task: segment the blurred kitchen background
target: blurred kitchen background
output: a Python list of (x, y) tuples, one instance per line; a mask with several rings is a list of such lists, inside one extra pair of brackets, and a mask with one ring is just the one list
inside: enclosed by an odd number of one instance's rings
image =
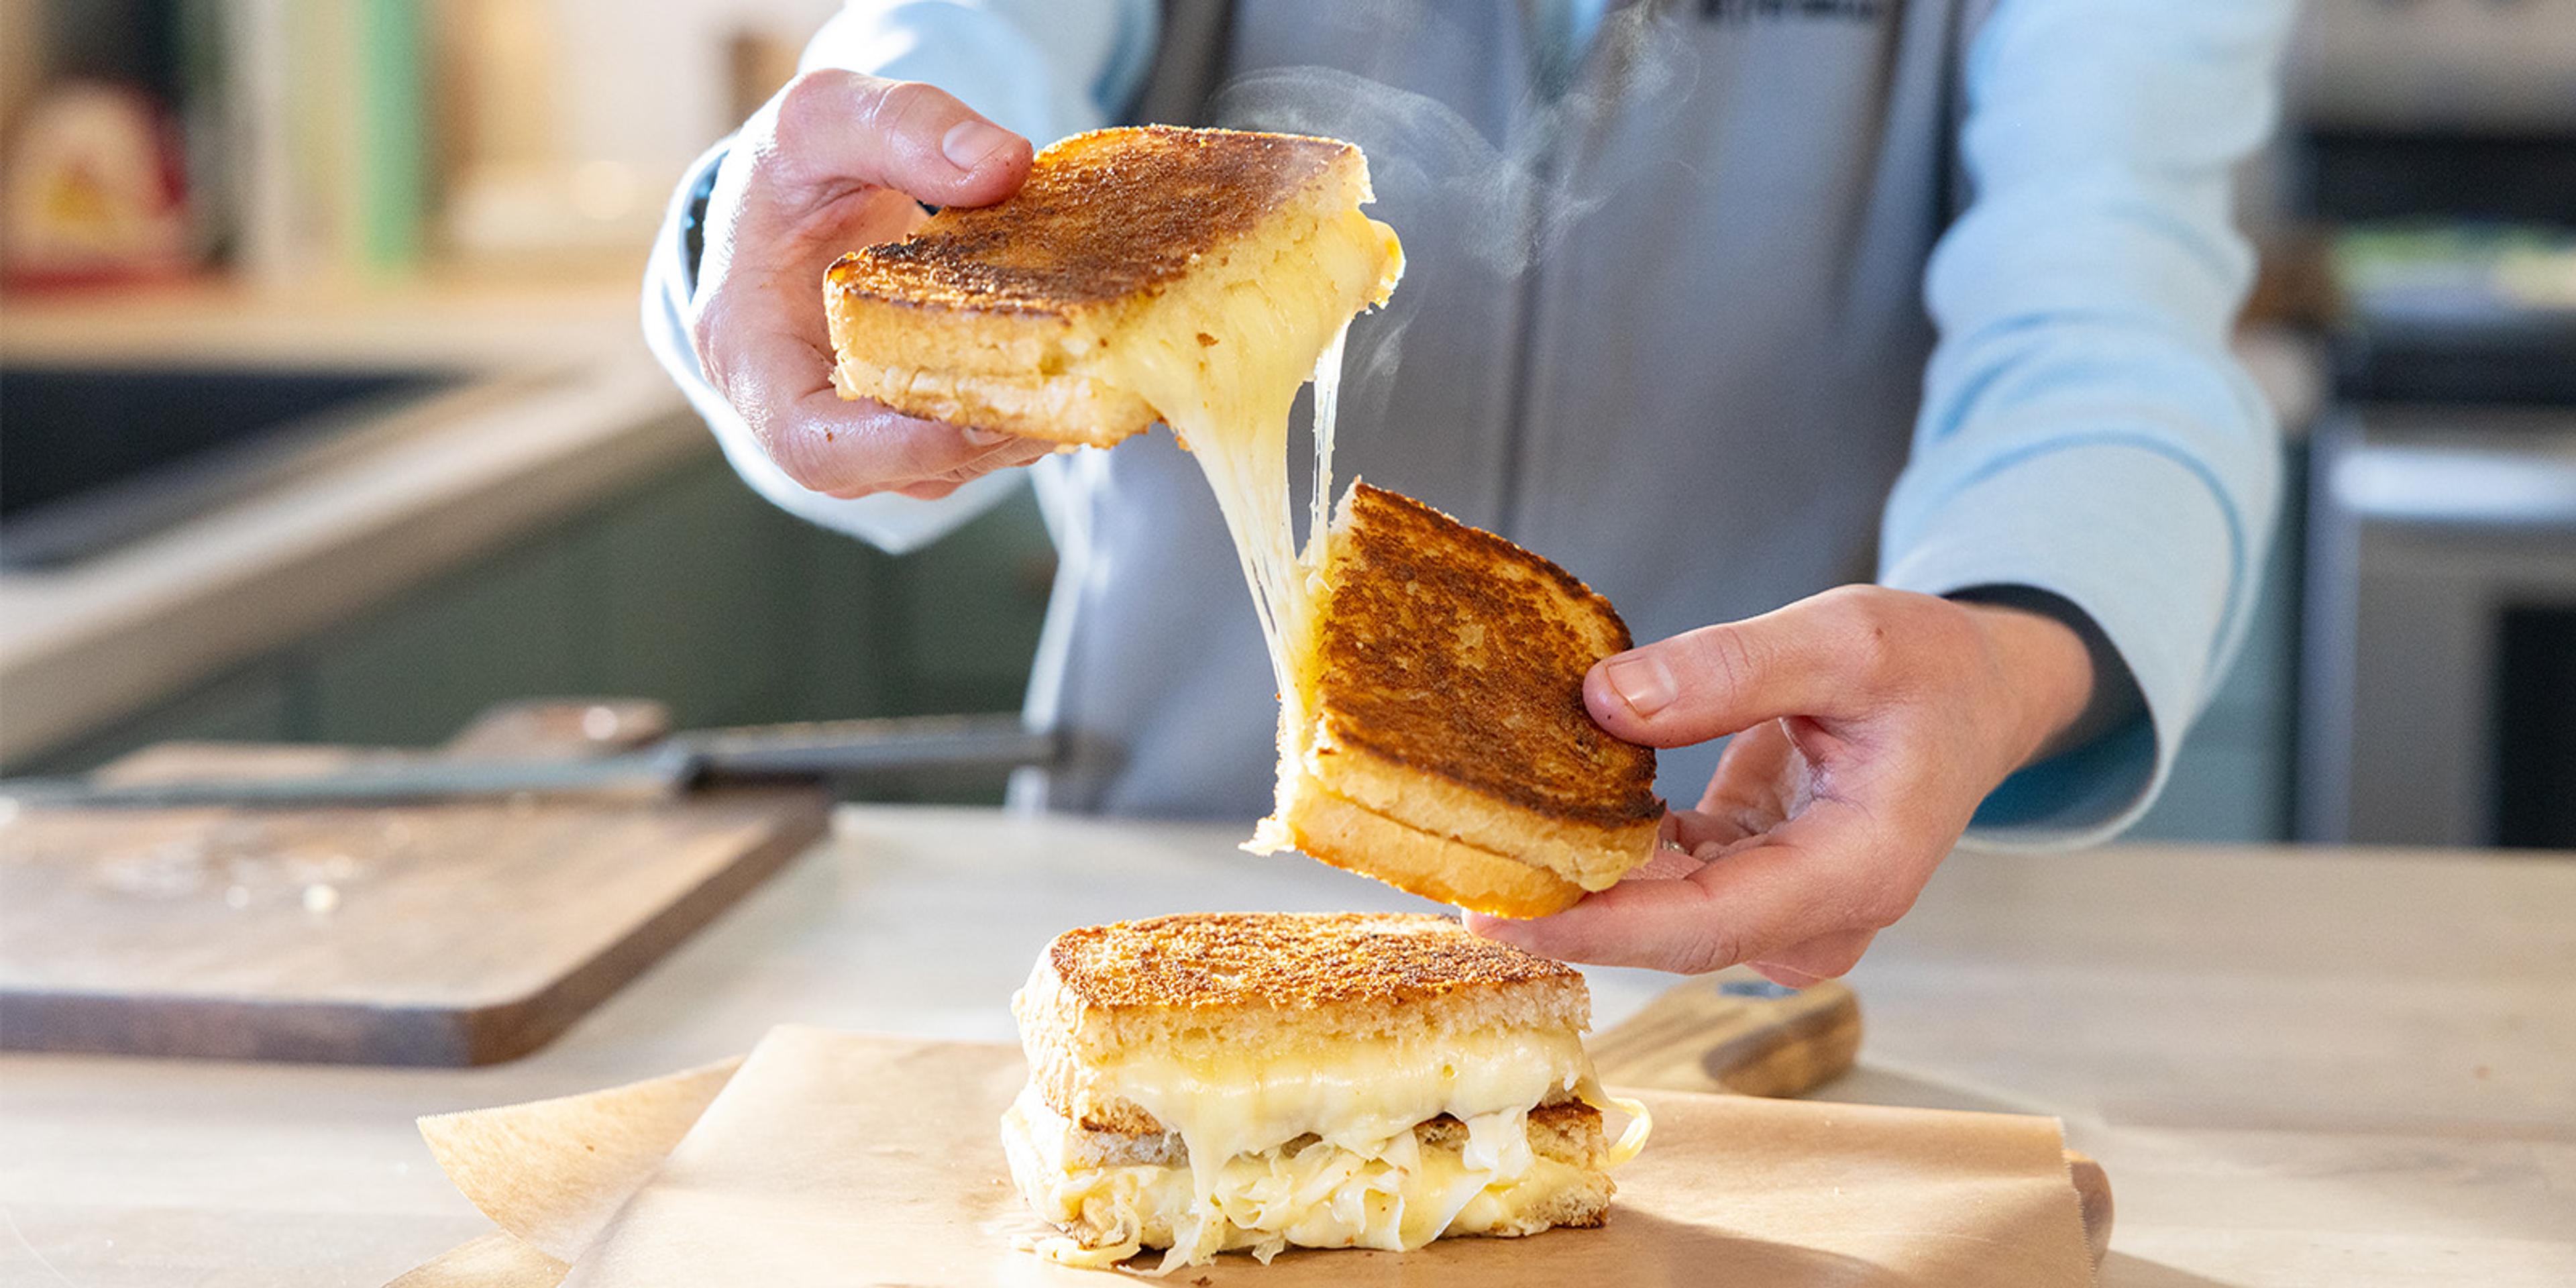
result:
[[(1053, 556), (1026, 492), (936, 545), (899, 559), (786, 518), (740, 486), (642, 349), (633, 315), (638, 263), (683, 165), (786, 79), (824, 0), (0, 0), (0, 772), (72, 771), (172, 738), (430, 744), (496, 702), (538, 694), (659, 698), (681, 727), (865, 715), (1015, 710), (1044, 609)], [(2251, 641), (2142, 832), (2147, 836), (2576, 847), (2576, 0), (2311, 0), (2292, 69), (2292, 110), (2278, 147), (2247, 175), (2243, 213), (2266, 258), (2240, 346), (2290, 428), (2291, 502)], [(881, 790), (929, 800), (998, 800), (999, 776), (968, 774)]]

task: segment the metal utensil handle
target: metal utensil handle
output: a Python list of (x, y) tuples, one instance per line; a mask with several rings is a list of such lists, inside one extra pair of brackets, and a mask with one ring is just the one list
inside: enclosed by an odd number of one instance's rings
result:
[(675, 739), (693, 753), (704, 773), (711, 777), (824, 776), (884, 771), (1041, 766), (1057, 763), (1060, 742), (1055, 733), (1028, 729), (1017, 716), (996, 714), (844, 720), (704, 731)]
[(150, 808), (154, 807), (339, 805), (620, 789), (650, 793), (678, 790), (702, 779), (815, 779), (883, 772), (1022, 767), (1057, 763), (1061, 741), (1052, 733), (1026, 729), (1014, 715), (974, 715), (852, 720), (711, 730), (682, 734), (641, 752), (588, 760), (450, 760), (422, 758), (287, 778), (194, 780), (108, 785), (81, 778), (0, 780), (0, 800), (19, 806)]

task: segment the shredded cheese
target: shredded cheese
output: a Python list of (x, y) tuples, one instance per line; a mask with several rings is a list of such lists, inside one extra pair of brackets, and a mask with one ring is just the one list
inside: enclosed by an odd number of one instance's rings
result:
[(1065, 1227), (1101, 1232), (1089, 1242), (1066, 1235), (1035, 1240), (1033, 1250), (1058, 1263), (1095, 1268), (1115, 1265), (1151, 1246), (1167, 1249), (1152, 1274), (1207, 1262), (1222, 1251), (1247, 1250), (1264, 1263), (1289, 1246), (1411, 1251), (1445, 1235), (1473, 1235), (1514, 1228), (1538, 1205), (1585, 1182), (1581, 1168), (1537, 1155), (1528, 1145), (1526, 1110), (1504, 1110), (1465, 1120), (1469, 1139), (1463, 1150), (1424, 1149), (1409, 1127), (1389, 1137), (1362, 1140), (1309, 1140), (1231, 1156), (1202, 1181), (1194, 1165), (1137, 1163), (1088, 1166), (1071, 1157), (1077, 1131), (1030, 1088), (1005, 1116), (1005, 1145), (1016, 1183), (1044, 1219)]

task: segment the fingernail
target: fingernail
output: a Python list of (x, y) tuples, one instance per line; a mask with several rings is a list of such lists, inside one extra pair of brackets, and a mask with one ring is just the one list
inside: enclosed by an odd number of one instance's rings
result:
[(1013, 137), (1008, 131), (983, 120), (969, 119), (952, 126), (943, 137), (942, 154), (960, 170), (970, 172), (1010, 143)]
[(970, 445), (980, 447), (990, 446), (1001, 443), (1012, 436), (1004, 432), (972, 427), (967, 427), (961, 431), (963, 439)]
[(1670, 704), (1678, 694), (1668, 669), (1660, 659), (1650, 655), (1631, 655), (1606, 662), (1605, 678), (1633, 713), (1640, 717), (1650, 717)]

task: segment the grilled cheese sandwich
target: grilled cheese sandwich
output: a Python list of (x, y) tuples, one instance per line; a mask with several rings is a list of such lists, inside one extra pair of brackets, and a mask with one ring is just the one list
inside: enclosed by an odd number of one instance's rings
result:
[(1343, 331), (1354, 315), (1387, 299), (1403, 270), (1395, 233), (1359, 210), (1371, 198), (1365, 157), (1349, 143), (1301, 136), (1147, 126), (1078, 134), (1041, 151), (1021, 192), (995, 207), (945, 209), (905, 241), (853, 251), (830, 269), (825, 293), (841, 394), (874, 399), (909, 414), (1067, 444), (1109, 446), (1163, 420), (1204, 471), (1235, 543), (1277, 675), (1285, 692), (1285, 635), (1305, 594), (1287, 477), (1287, 427), (1298, 389), (1315, 380), (1318, 496), (1329, 496), (1332, 415)]
[[(1590, 1009), (1581, 977), (1569, 968), (1470, 936), (1449, 920), (1420, 916), (1248, 914), (1171, 917), (1067, 932), (1050, 945), (1014, 1005), (1032, 1077), (1002, 1126), (1015, 1181), (1035, 1212), (1064, 1232), (1041, 1246), (1053, 1259), (1097, 1266), (1163, 1247), (1163, 1268), (1202, 1262), (1227, 1249), (1248, 1249), (1264, 1260), (1287, 1246), (1413, 1249), (1441, 1236), (1530, 1234), (1555, 1225), (1599, 1225), (1612, 1192), (1608, 1170), (1640, 1148), (1648, 1127), (1641, 1108), (1601, 1092), (1579, 1039)], [(1602, 1135), (1601, 1108), (1621, 1107), (1633, 1117), (1617, 1146)]]
[(1561, 911), (1589, 891), (1606, 888), (1650, 857), (1664, 808), (1654, 794), (1654, 752), (1609, 736), (1591, 720), (1581, 697), (1584, 675), (1596, 661), (1630, 647), (1629, 633), (1607, 601), (1551, 562), (1409, 498), (1355, 482), (1329, 530), (1299, 632), (1288, 645), (1297, 700), (1283, 703), (1276, 807), (1248, 849), (1293, 848), (1430, 898), (1499, 915), (1529, 917)]

